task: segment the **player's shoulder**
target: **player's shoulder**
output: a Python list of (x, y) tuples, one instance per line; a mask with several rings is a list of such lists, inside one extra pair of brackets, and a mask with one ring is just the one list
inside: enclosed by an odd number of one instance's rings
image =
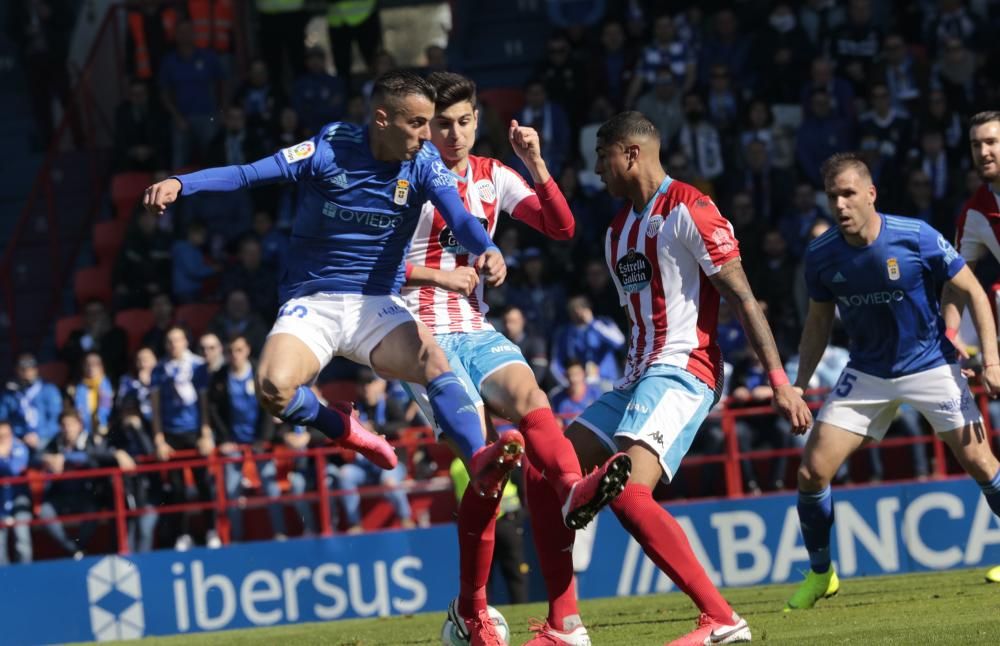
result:
[(811, 241), (807, 246), (807, 255), (812, 256), (829, 253), (840, 246), (838, 243), (843, 239), (838, 227), (832, 227)]
[(678, 205), (684, 204), (689, 211), (696, 207), (703, 207), (713, 203), (711, 198), (693, 185), (672, 178), (671, 183), (663, 195), (663, 200), (671, 209)]
[(918, 236), (929, 231), (934, 231), (930, 225), (920, 219), (892, 214), (883, 214), (885, 223), (886, 229), (898, 237), (914, 236)]
[(422, 145), (415, 158), (414, 161), (419, 164), (432, 164), (435, 162), (442, 162), (439, 150), (429, 141), (425, 141)]
[(325, 125), (320, 129), (319, 138), (330, 143), (350, 143), (359, 144), (363, 142), (364, 138), (364, 127), (359, 125), (347, 122), (332, 122)]
[(960, 215), (965, 216), (971, 211), (975, 211), (985, 216), (987, 213), (995, 213), (997, 209), (996, 199), (992, 191), (987, 184), (982, 183), (963, 205), (961, 211)]

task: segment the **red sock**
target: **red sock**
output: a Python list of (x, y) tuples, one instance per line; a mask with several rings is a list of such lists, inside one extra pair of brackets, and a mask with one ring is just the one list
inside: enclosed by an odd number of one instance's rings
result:
[(668, 511), (653, 499), (651, 490), (644, 485), (629, 483), (611, 506), (623, 526), (638, 542), (644, 551), (671, 580), (693, 600), (700, 610), (716, 621), (727, 623), (732, 621), (733, 610), (715, 587), (693, 553), (689, 542), (681, 527)]
[(458, 534), (460, 554), (460, 576), (459, 613), (466, 618), (471, 618), (480, 610), (485, 610), (487, 606), (486, 591), (495, 544), (495, 525), (500, 499), (480, 496), (471, 485), (466, 490), (459, 505), (458, 522)]
[(523, 417), (518, 428), (525, 437), (527, 457), (544, 478), (549, 481), (560, 501), (564, 500), (571, 486), (582, 477), (580, 465), (571, 442), (565, 437), (562, 425), (555, 417), (551, 409), (546, 407), (533, 410)]
[(555, 629), (564, 631), (563, 618), (572, 615), (579, 615), (575, 590), (572, 554), (575, 532), (567, 528), (562, 521), (561, 503), (550, 483), (526, 460), (523, 464), (527, 504), (530, 514), (532, 533), (548, 595), (549, 603), (548, 623)]

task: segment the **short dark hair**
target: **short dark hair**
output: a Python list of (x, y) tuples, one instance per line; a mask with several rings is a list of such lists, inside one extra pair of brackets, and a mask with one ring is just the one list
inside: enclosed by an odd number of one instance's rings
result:
[(1000, 111), (993, 110), (989, 111), (982, 111), (973, 115), (970, 120), (970, 129), (994, 121), (1000, 121)]
[(375, 79), (372, 91), (372, 103), (376, 103), (402, 98), (414, 94), (423, 96), (435, 104), (437, 96), (434, 87), (425, 79), (412, 72), (401, 70), (394, 70), (385, 73)]
[(866, 177), (871, 181), (871, 174), (867, 165), (857, 153), (851, 152), (841, 152), (833, 155), (823, 162), (820, 170), (825, 185), (830, 184), (837, 176), (848, 168), (852, 168), (858, 172), (862, 177)]
[(597, 132), (597, 139), (605, 144), (612, 143), (620, 143), (632, 137), (652, 138), (659, 140), (660, 134), (655, 125), (639, 111), (626, 111), (615, 115), (603, 124)]
[(58, 423), (61, 424), (64, 419), (71, 418), (76, 420), (82, 424), (83, 420), (81, 416), (77, 410), (73, 408), (64, 408), (60, 413), (58, 417)]
[(435, 106), (437, 110), (443, 110), (463, 101), (469, 101), (474, 107), (476, 103), (476, 84), (471, 79), (456, 73), (444, 71), (431, 73), (427, 78), (427, 82), (434, 88), (436, 95)]
[(235, 332), (227, 337), (226, 342), (226, 346), (230, 346), (238, 341), (242, 340), (252, 351), (253, 349), (252, 345), (249, 340), (246, 334), (239, 332)]

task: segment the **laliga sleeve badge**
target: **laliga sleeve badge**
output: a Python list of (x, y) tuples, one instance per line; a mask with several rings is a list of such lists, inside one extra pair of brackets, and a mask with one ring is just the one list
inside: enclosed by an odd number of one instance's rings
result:
[(890, 280), (894, 281), (899, 280), (900, 276), (900, 271), (898, 262), (896, 258), (893, 257), (886, 260), (888, 276)]
[(407, 180), (399, 179), (396, 184), (393, 201), (396, 205), (405, 206), (407, 203), (409, 188), (409, 183)]
[(315, 152), (315, 145), (310, 139), (294, 146), (282, 149), (281, 152), (286, 162), (290, 164), (312, 157)]

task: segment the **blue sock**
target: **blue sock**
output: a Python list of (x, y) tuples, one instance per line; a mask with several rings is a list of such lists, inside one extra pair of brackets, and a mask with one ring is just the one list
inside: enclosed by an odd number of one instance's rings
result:
[(469, 396), (464, 385), (454, 373), (450, 371), (442, 374), (430, 381), (426, 388), (435, 418), (444, 435), (455, 443), (466, 458), (471, 457), (474, 453), (485, 445), (482, 434), (481, 423), (477, 408)]
[(337, 439), (345, 434), (345, 416), (341, 413), (322, 406), (317, 398), (310, 388), (304, 385), (297, 388), (294, 396), (279, 417), (285, 421), (298, 425), (310, 426), (317, 429), (332, 439)]
[(799, 490), (797, 506), (804, 543), (809, 553), (811, 568), (815, 573), (825, 573), (831, 565), (830, 548), (830, 532), (834, 519), (831, 489), (829, 485), (820, 492), (810, 493)]
[(978, 482), (990, 507), (996, 516), (1000, 517), (1000, 469), (989, 482)]

